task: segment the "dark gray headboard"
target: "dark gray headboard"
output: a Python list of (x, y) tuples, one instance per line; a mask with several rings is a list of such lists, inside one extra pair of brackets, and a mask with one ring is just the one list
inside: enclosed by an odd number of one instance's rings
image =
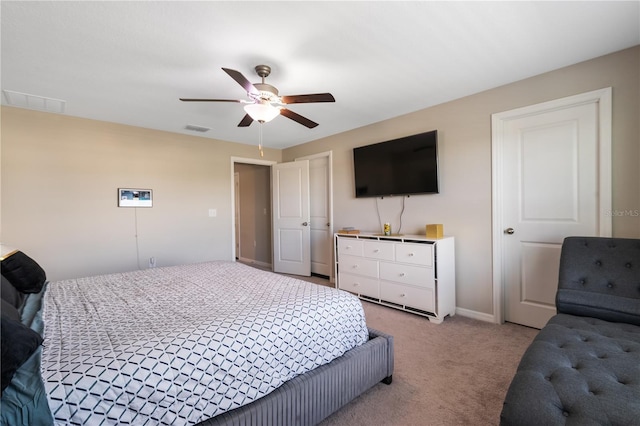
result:
[(589, 237), (569, 237), (564, 240), (561, 253), (558, 291), (556, 297), (556, 306), (559, 313), (593, 317), (609, 321), (630, 323), (640, 325), (640, 239)]

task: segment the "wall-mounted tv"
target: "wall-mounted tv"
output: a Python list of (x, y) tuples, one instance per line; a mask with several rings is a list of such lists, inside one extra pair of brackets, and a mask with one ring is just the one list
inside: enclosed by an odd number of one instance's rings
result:
[(423, 133), (356, 148), (353, 149), (355, 184), (355, 194), (356, 198), (439, 193), (438, 173), (437, 130)]

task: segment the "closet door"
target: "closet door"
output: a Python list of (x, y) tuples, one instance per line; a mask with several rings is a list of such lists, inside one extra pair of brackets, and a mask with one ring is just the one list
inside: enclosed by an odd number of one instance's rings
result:
[(281, 163), (272, 166), (272, 176), (273, 240), (274, 246), (273, 255), (274, 259), (273, 268), (274, 272), (285, 273), (306, 276), (311, 276), (310, 243), (309, 161), (303, 160), (287, 163)]

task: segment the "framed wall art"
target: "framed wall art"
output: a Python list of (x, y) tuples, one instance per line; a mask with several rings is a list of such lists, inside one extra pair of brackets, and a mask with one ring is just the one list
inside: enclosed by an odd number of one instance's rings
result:
[(118, 207), (152, 207), (153, 200), (152, 189), (140, 189), (122, 188), (118, 188)]

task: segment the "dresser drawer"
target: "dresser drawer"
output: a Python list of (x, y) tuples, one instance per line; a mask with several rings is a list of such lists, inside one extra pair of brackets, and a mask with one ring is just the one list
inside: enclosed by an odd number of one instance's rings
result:
[(339, 255), (339, 272), (366, 276), (374, 278), (378, 278), (378, 261), (367, 259), (361, 257), (346, 255)]
[(380, 299), (386, 301), (430, 312), (435, 313), (435, 298), (433, 289), (411, 287), (387, 282), (383, 282), (380, 287)]
[(363, 241), (354, 238), (344, 237), (339, 237), (337, 242), (338, 256), (346, 255), (363, 256)]
[(379, 297), (379, 285), (377, 279), (354, 275), (340, 272), (338, 275), (338, 287), (343, 290), (372, 297), (378, 299)]
[(383, 260), (387, 260), (394, 261), (394, 243), (390, 242), (376, 241), (363, 241), (363, 253), (365, 257)]
[(395, 258), (396, 262), (399, 262), (413, 264), (431, 267), (433, 266), (433, 245), (431, 244), (403, 243), (405, 244), (395, 244)]
[(433, 289), (434, 287), (434, 282), (433, 269), (431, 268), (402, 264), (384, 262), (380, 262), (380, 269), (379, 273), (382, 280), (393, 281), (398, 283), (407, 284)]

